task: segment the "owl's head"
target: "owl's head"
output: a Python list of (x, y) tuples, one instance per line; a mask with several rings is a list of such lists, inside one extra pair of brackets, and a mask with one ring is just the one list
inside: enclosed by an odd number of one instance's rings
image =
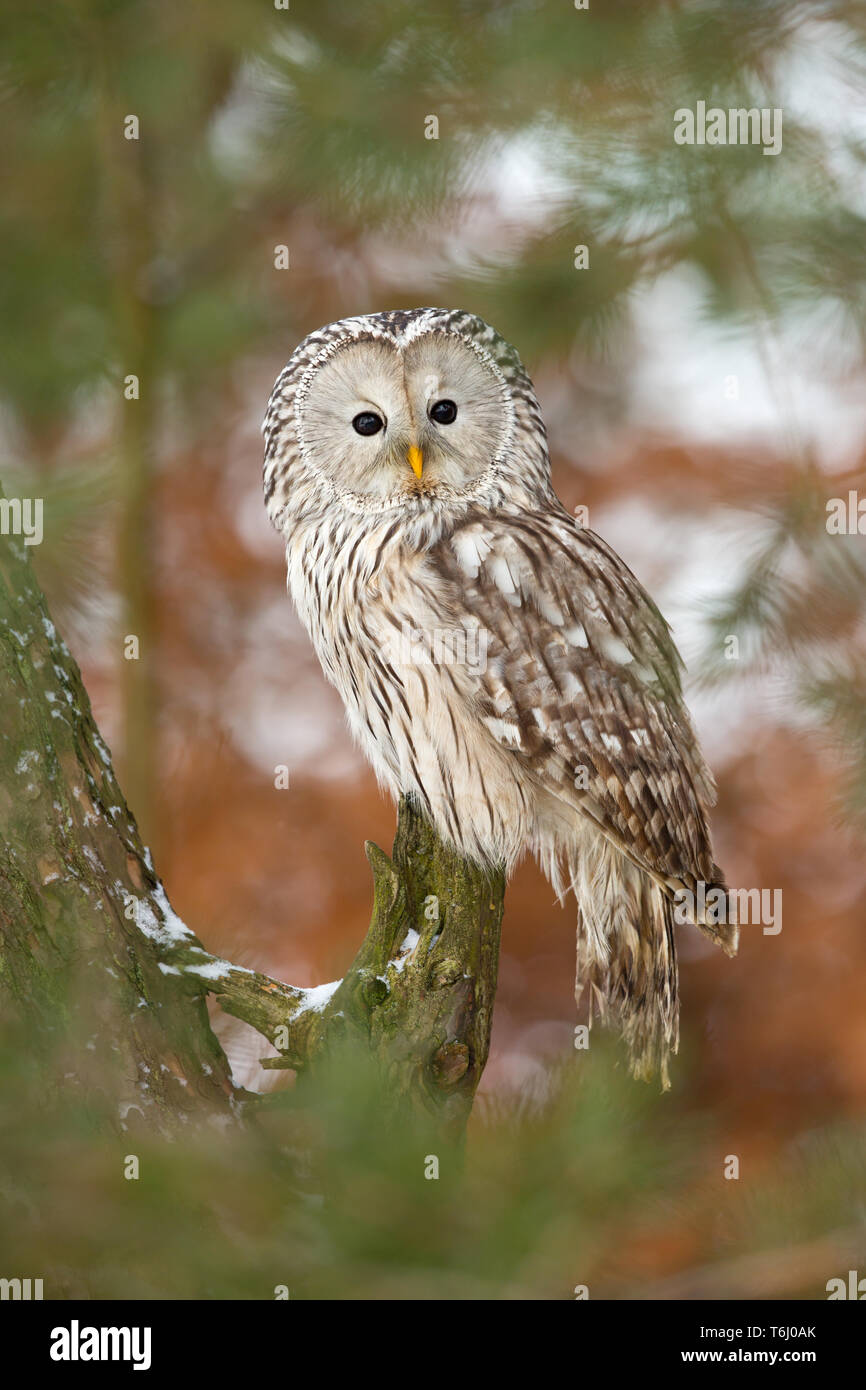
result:
[(464, 312), (429, 308), (383, 313), (341, 320), (312, 333), (300, 344), (276, 382), (265, 420), (265, 492), (271, 517), (281, 530), (336, 505), (353, 513), (376, 515), (395, 509), (443, 515), (477, 501), (499, 506), (507, 500), (534, 503), (549, 492), (549, 466), (543, 424), (532, 386), (514, 349), (481, 319)]

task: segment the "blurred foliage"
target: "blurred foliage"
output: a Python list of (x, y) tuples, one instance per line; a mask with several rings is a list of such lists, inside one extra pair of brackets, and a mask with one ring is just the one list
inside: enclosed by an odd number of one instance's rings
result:
[[(838, 811), (852, 829), (866, 830), (866, 644), (863, 621), (866, 610), (866, 550), (863, 535), (828, 533), (828, 498), (840, 492), (847, 506), (848, 482), (834, 488), (810, 465), (801, 470), (791, 469), (784, 494), (756, 500), (766, 522), (739, 584), (709, 616), (706, 647), (699, 672), (708, 684), (722, 684), (760, 673), (780, 675), (790, 697), (822, 728), (824, 743), (844, 768), (844, 801)], [(724, 660), (725, 638), (734, 633), (739, 641), (738, 661)]]
[[(387, 0), (370, 8), (325, 2), (277, 11), (220, 0), (177, 8), (164, 0), (70, 0), (47, 11), (7, 9), (0, 28), (5, 142), (4, 262), (0, 274), (0, 310), (10, 344), (4, 394), (22, 420), (44, 432), (83, 408), (80, 392), (121, 374), (125, 315), (117, 296), (133, 296), (152, 313), (156, 369), (193, 393), (245, 350), (307, 328), (308, 275), (328, 277), (338, 256), (363, 261), (373, 234), (392, 239), (403, 255), (441, 253), (444, 227), (458, 235), (491, 194), (491, 168), (515, 143), (551, 192), (535, 227), (515, 218), (515, 245), (491, 267), (471, 236), (441, 266), (442, 298), (452, 301), (451, 285), (479, 286), (478, 306), (535, 362), (577, 340), (589, 351), (603, 350), (608, 316), (639, 281), (679, 262), (692, 262), (705, 278), (710, 312), (737, 315), (758, 307), (779, 314), (819, 298), (836, 303), (863, 342), (866, 251), (862, 208), (848, 197), (863, 169), (864, 148), (786, 110), (783, 160), (762, 158), (752, 147), (673, 147), (672, 116), (677, 104), (771, 105), (786, 62), (825, 36), (852, 86), (865, 75), (862, 9), (838, 3), (610, 3), (586, 14), (545, 2), (426, 4)], [(295, 254), (291, 302), (276, 297), (269, 232), (282, 228)], [(578, 233), (593, 249), (593, 275), (574, 275), (571, 250)], [(310, 222), (329, 239), (330, 257), (296, 241)], [(140, 140), (124, 141), (123, 120), (129, 112), (140, 117)], [(437, 115), (441, 138), (424, 140), (424, 120)]]
[[(799, 1244), (829, 1230), (866, 1248), (865, 1135), (841, 1130), (803, 1144), (744, 1186), (723, 1178), (723, 1148), (706, 1113), (697, 1120), (673, 1102), (631, 1082), (608, 1048), (551, 1070), (542, 1089), (486, 1103), (476, 1117), (463, 1170), (451, 1154), (440, 1153), (438, 1178), (430, 1178), (430, 1148), (408, 1128), (386, 1135), (370, 1124), (370, 1079), (360, 1070), (336, 1091), (286, 1092), (257, 1101), (251, 1126), (190, 1127), (173, 1141), (158, 1140), (134, 1107), (120, 1126), (112, 1101), (116, 1080), (106, 1069), (103, 1112), (81, 1110), (72, 1073), (62, 1093), (46, 1100), (26, 1040), (4, 1030), (0, 1075), (6, 1117), (0, 1135), (3, 1269), (45, 1279), (45, 1298), (272, 1299), (281, 1284), (297, 1299), (571, 1299), (576, 1285), (589, 1285), (590, 1298), (642, 1295), (649, 1241), (663, 1247), (663, 1265), (680, 1269), (680, 1296), (689, 1296), (689, 1266), (694, 1263), (704, 1284), (717, 1267), (722, 1288), (732, 1253), (768, 1252), (763, 1296), (821, 1298), (827, 1279), (847, 1271), (829, 1261), (792, 1283), (788, 1265)], [(138, 1159), (138, 1178), (127, 1178), (130, 1156)]]
[[(866, 335), (866, 229), (862, 199), (865, 141), (828, 112), (825, 88), (785, 104), (784, 157), (764, 158), (751, 146), (677, 147), (672, 144), (672, 111), (681, 104), (774, 105), (816, 53), (833, 74), (837, 104), (863, 86), (866, 64), (862, 7), (839, 0), (608, 4), (584, 13), (551, 0), (415, 4), (396, 0), (365, 7), (299, 1), (288, 11), (221, 0), (176, 7), (165, 0), (70, 0), (47, 9), (7, 6), (0, 22), (0, 90), (5, 124), (0, 307), (7, 434), (20, 466), (43, 473), (83, 455), (74, 437), (102, 420), (100, 447), (117, 477), (137, 467), (120, 430), (123, 376), (143, 369), (144, 450), (163, 467), (174, 466), (161, 421), (189, 440), (205, 436), (239, 361), (251, 353), (285, 355), (299, 337), (324, 319), (419, 297), (467, 305), (496, 324), (539, 372), (546, 364), (606, 362), (610, 379), (627, 378), (631, 361), (630, 306), (637, 291), (679, 265), (700, 275), (707, 314), (719, 323), (750, 323), (766, 351), (785, 328), (808, 333), (817, 313), (815, 374), (841, 360), (860, 360)], [(779, 569), (760, 562), (756, 575), (778, 620), (788, 598)], [(599, 408), (592, 391), (573, 370), (570, 385), (579, 419)], [(50, 599), (70, 603), (81, 590), (53, 582), (50, 534), (44, 551)], [(791, 490), (808, 483), (808, 452), (792, 441)], [(573, 271), (574, 244), (592, 247), (592, 274)], [(273, 270), (273, 246), (290, 245), (292, 270)], [(526, 170), (544, 199), (535, 211), (524, 203)], [(751, 584), (730, 601), (733, 616), (756, 599)], [(860, 612), (863, 600), (861, 567), (847, 571)], [(118, 582), (135, 593), (140, 578), (130, 560)], [(439, 119), (440, 139), (424, 140), (424, 121), (431, 112)], [(140, 140), (123, 139), (126, 115), (140, 118)], [(68, 526), (59, 563), (76, 568)], [(78, 545), (86, 559), (92, 526), (80, 525)], [(833, 700), (814, 707), (837, 728)], [(92, 498), (84, 490), (78, 516), (92, 518)], [(493, 247), (484, 233), (493, 218), (500, 232)]]

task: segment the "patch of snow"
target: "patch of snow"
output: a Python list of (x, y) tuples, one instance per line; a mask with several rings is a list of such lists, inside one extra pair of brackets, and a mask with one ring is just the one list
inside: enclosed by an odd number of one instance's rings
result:
[(310, 1011), (322, 1012), (341, 984), (343, 979), (302, 990), (304, 1001), (297, 1013), (302, 1013)]
[(169, 933), (171, 939), (180, 942), (192, 936), (192, 931), (184, 924), (171, 907), (162, 883), (158, 882), (152, 892), (152, 896), (162, 912), (164, 920), (164, 930)]
[(243, 969), (239, 967), (235, 967), (225, 960), (217, 960), (201, 965), (187, 965), (184, 973), (195, 974), (206, 979), (222, 979), (234, 969)]

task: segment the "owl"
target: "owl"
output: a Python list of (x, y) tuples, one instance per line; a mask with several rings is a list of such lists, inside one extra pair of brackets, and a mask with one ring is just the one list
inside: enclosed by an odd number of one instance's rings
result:
[(269, 515), (286, 542), (289, 591), (326, 676), (342, 696), (351, 730), (387, 790), (414, 797), (443, 839), (479, 865), (512, 868), (526, 851), (535, 854), (558, 896), (573, 894), (577, 909), (577, 996), (588, 991), (589, 1011), (622, 1030), (636, 1076), (667, 1075), (668, 1056), (678, 1044), (678, 977), (674, 914), (694, 902), (693, 924), (733, 955), (737, 930), (725, 911), (700, 905), (727, 898), (722, 872), (714, 862), (706, 815), (715, 793), (681, 693), (681, 662), (665, 619), (626, 565), (599, 536), (573, 519), (553, 491), (545, 427), (534, 389), (514, 347), (468, 311), (422, 308), (345, 318), (307, 336), (276, 380), (264, 420), (264, 488)]

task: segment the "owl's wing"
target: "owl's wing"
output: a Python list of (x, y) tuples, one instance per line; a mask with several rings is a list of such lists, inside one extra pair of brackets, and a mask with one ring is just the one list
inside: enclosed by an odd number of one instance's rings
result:
[(708, 886), (724, 883), (714, 862), (704, 809), (714, 801), (713, 779), (704, 764), (681, 692), (681, 662), (664, 618), (623, 561), (595, 533), (578, 525), (563, 509), (472, 514), (429, 555), (439, 575), (460, 592), (456, 606), (487, 635), (486, 660), (470, 675), (479, 713), (498, 743), (512, 750), (542, 786), (595, 822), (602, 832), (671, 894), (700, 880)]

